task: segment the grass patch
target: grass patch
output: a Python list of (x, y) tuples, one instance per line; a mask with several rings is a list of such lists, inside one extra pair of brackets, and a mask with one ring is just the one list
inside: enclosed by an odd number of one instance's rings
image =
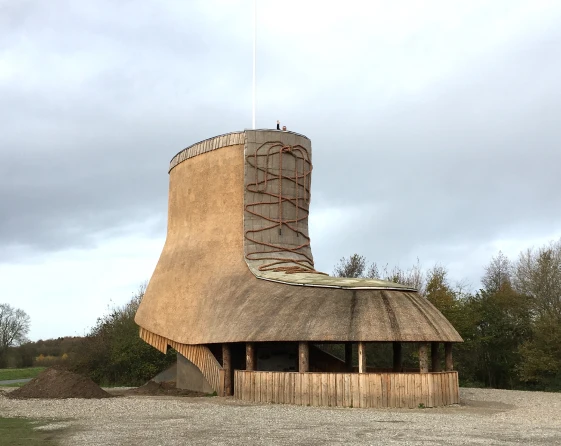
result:
[(47, 445), (53, 446), (58, 445), (66, 428), (53, 430), (40, 430), (36, 428), (52, 423), (49, 421), (40, 421), (23, 418), (0, 418), (0, 446), (24, 446)]
[(0, 389), (7, 387), (21, 387), (28, 383), (26, 382), (22, 382), (20, 383), (16, 383), (4, 384), (0, 384)]
[(11, 369), (0, 369), (0, 381), (6, 380), (19, 379), (34, 378), (41, 372), (46, 369), (44, 367), (29, 367), (31, 368)]

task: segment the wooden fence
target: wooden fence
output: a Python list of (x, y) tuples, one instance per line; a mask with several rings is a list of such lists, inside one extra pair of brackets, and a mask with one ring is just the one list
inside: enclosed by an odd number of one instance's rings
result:
[(459, 388), (457, 372), (418, 373), (309, 373), (283, 372), (267, 372), (236, 370), (234, 376), (234, 397), (244, 401), (292, 404), (308, 406), (353, 407), (368, 408), (410, 408), (443, 406), (459, 403)]
[(190, 361), (199, 369), (210, 385), (220, 396), (224, 396), (224, 387), (225, 371), (208, 348), (203, 345), (195, 345), (181, 344), (150, 332), (140, 327), (140, 337), (146, 342), (166, 354), (168, 345), (170, 346)]

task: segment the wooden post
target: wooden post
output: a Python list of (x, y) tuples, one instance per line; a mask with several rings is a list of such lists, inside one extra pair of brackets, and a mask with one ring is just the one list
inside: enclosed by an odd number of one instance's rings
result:
[(431, 345), (431, 368), (432, 372), (441, 372), (440, 365), (439, 346), (439, 342), (432, 342)]
[(255, 347), (254, 343), (249, 342), (247, 343), (246, 344), (246, 370), (251, 371), (252, 371), (256, 370), (255, 351)]
[(452, 343), (448, 342), (446, 343), (445, 344), (445, 370), (448, 371), (453, 371), (453, 364), (452, 347)]
[(232, 394), (232, 382), (231, 353), (229, 344), (224, 343), (222, 346), (222, 359), (224, 371), (224, 393), (226, 397)]
[(308, 372), (309, 370), (309, 346), (308, 342), (299, 342), (298, 348), (299, 352), (299, 372)]
[(401, 372), (402, 370), (402, 346), (401, 342), (393, 342), (393, 372)]
[(366, 344), (363, 342), (358, 342), (358, 363), (359, 373), (366, 373), (366, 352), (365, 348)]
[(353, 367), (352, 358), (353, 345), (351, 342), (347, 342), (346, 344), (345, 342), (345, 361), (346, 371), (348, 372), (352, 372)]
[(429, 369), (428, 368), (428, 344), (424, 342), (420, 343), (419, 344), (419, 357), (420, 373), (428, 373)]

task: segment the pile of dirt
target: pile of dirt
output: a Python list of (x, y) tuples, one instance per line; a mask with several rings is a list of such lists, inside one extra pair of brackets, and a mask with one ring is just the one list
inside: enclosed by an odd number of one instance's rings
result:
[(176, 383), (171, 381), (169, 382), (161, 382), (149, 381), (143, 386), (125, 391), (124, 394), (139, 395), (160, 396), (158, 395), (176, 396), (197, 397), (206, 396), (205, 393), (176, 388)]
[(35, 378), (23, 386), (7, 394), (7, 397), (16, 399), (37, 398), (63, 399), (70, 398), (86, 398), (86, 399), (111, 397), (111, 395), (103, 390), (89, 378), (57, 367), (52, 367), (43, 371)]

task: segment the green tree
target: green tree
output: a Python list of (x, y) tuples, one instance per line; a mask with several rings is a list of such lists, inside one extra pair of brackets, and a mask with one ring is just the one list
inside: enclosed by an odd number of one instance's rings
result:
[(366, 269), (366, 258), (363, 256), (356, 253), (347, 258), (344, 257), (340, 259), (339, 263), (334, 267), (333, 275), (337, 277), (358, 278), (364, 277), (365, 267)]
[(142, 286), (129, 302), (122, 306), (113, 308), (108, 314), (99, 319), (96, 325), (84, 340), (82, 347), (75, 355), (72, 362), (72, 369), (78, 372), (89, 375), (96, 383), (111, 385), (139, 385), (144, 383), (171, 364), (176, 358), (171, 348), (166, 356), (139, 338), (139, 328), (134, 321), (134, 316), (144, 295), (145, 286)]
[(529, 249), (521, 253), (515, 268), (515, 287), (519, 293), (526, 295), (530, 304), (530, 312), (532, 320), (532, 328), (530, 337), (520, 347), (521, 361), (519, 365), (520, 378), (527, 383), (546, 389), (561, 389), (561, 240), (536, 249)]

